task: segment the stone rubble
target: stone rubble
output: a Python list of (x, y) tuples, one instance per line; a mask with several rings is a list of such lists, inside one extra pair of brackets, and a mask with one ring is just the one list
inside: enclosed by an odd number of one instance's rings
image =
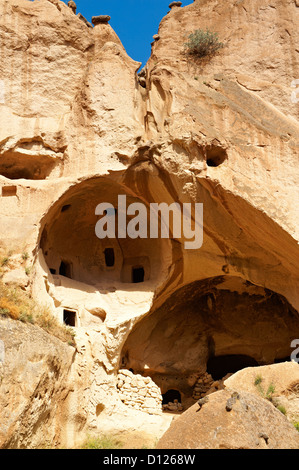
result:
[(167, 404), (163, 404), (162, 407), (163, 411), (167, 411), (165, 410), (172, 411), (183, 411), (184, 409), (183, 405), (176, 399), (174, 399), (174, 401)]
[(150, 377), (144, 377), (139, 374), (135, 374), (128, 370), (123, 369), (119, 371), (117, 384), (117, 388), (119, 392), (121, 401), (126, 405), (137, 410), (146, 412), (147, 414), (162, 415), (162, 397), (160, 388), (154, 383)]
[(208, 395), (224, 388), (223, 382), (232, 374), (228, 374), (220, 380), (218, 380), (214, 381), (213, 377), (208, 373), (206, 372), (198, 378), (198, 379), (194, 386), (192, 398), (196, 400), (198, 400)]

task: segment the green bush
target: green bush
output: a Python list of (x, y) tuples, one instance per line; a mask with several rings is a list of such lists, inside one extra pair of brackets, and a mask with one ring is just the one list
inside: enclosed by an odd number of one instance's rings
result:
[(271, 383), (268, 388), (266, 393), (266, 397), (264, 398), (266, 398), (270, 401), (272, 401), (272, 396), (275, 392), (275, 386)]
[(272, 401), (272, 397), (275, 392), (275, 388), (274, 384), (270, 383), (270, 384), (268, 387), (267, 392), (264, 391), (264, 389), (261, 384), (263, 380), (262, 376), (260, 375), (258, 375), (255, 377), (254, 384), (262, 397), (270, 401)]
[(257, 375), (255, 379), (254, 383), (256, 386), (260, 384), (261, 383), (263, 379), (262, 379), (261, 375)]
[(187, 43), (185, 43), (185, 51), (189, 54), (200, 57), (210, 56), (214, 54), (220, 49), (224, 47), (224, 44), (219, 41), (217, 33), (212, 32), (207, 29), (206, 31), (199, 29), (189, 35), (188, 39), (189, 39)]
[(286, 409), (283, 405), (279, 405), (276, 407), (282, 414), (286, 415)]

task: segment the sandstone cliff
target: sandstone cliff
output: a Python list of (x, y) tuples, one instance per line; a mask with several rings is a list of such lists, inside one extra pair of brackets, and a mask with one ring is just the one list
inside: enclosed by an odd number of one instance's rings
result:
[[(170, 389), (178, 392), (185, 407), (192, 405), (194, 386), (207, 371), (222, 377), (234, 367), (269, 364), (289, 358), (291, 341), (299, 337), (298, 254), (298, 103), (291, 99), (294, 80), (299, 79), (298, 42), (298, 2), (294, 0), (207, 1), (198, 0), (183, 8), (174, 5), (162, 21), (152, 46), (152, 54), (143, 72), (138, 76), (140, 64), (129, 57), (108, 21), (98, 22), (92, 29), (64, 3), (57, 0), (0, 0), (0, 186), (0, 238), (3, 252), (28, 253), (29, 283), (23, 286), (41, 303), (47, 305), (59, 321), (69, 323), (76, 331), (76, 355), (71, 348), (65, 352), (58, 374), (72, 379), (71, 405), (64, 408), (59, 378), (50, 393), (65, 417), (65, 434), (60, 434), (57, 442), (72, 445), (87, 431), (137, 429), (160, 435), (167, 426), (153, 400), (154, 412), (141, 411), (143, 398), (127, 404), (117, 386), (119, 369), (150, 378), (148, 394), (158, 386), (164, 396)], [(204, 239), (201, 249), (186, 250), (183, 238), (98, 239), (95, 234), (97, 203), (108, 202), (116, 208), (119, 194), (126, 195), (128, 203), (204, 203)], [(225, 47), (210, 59), (199, 60), (189, 57), (183, 49), (190, 33), (199, 28), (217, 32)], [(13, 437), (3, 437), (4, 446), (32, 446), (35, 441), (20, 436), (15, 430)], [(23, 403), (31, 400), (33, 391), (27, 389)], [(41, 359), (46, 369), (47, 350)], [(42, 425), (44, 414), (35, 421)], [(134, 381), (134, 396), (139, 393)], [(113, 265), (107, 256), (113, 253)]]

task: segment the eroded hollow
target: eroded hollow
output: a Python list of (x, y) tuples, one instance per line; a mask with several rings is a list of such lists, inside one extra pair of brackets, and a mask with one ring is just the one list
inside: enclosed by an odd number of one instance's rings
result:
[(163, 395), (170, 389), (177, 390), (181, 395), (185, 405), (192, 396), (197, 378), (209, 371), (214, 380), (224, 377), (228, 372), (235, 372), (244, 367), (273, 363), (276, 358), (290, 357), (291, 350), (290, 345), (293, 338), (298, 337), (299, 331), (298, 314), (282, 296), (272, 291), (254, 285), (240, 278), (231, 276), (221, 276), (191, 283), (181, 288), (171, 295), (165, 303), (138, 323), (132, 331), (123, 347), (122, 360), (126, 368), (131, 368), (137, 373), (150, 376), (161, 389)]
[[(133, 239), (128, 236), (124, 238), (118, 236), (118, 218), (122, 216), (118, 207), (118, 195), (126, 196), (127, 207), (132, 203), (141, 202), (138, 198), (129, 194), (126, 188), (114, 181), (107, 178), (93, 178), (77, 185), (72, 188), (55, 204), (46, 217), (43, 230), (41, 236), (40, 245), (50, 272), (72, 280), (94, 285), (117, 282), (124, 284), (133, 284), (141, 288), (148, 281), (157, 282), (161, 274), (163, 253), (165, 253), (165, 242), (158, 239), (144, 238)], [(99, 203), (110, 203), (114, 209), (103, 212), (103, 216), (113, 218), (115, 226), (115, 238), (98, 238), (95, 231), (96, 225), (101, 216), (95, 214), (95, 210)]]
[(35, 148), (33, 143), (26, 143), (20, 144), (18, 148), (16, 149), (5, 152), (0, 156), (0, 174), (10, 179), (20, 179), (41, 180), (47, 178), (58, 164), (60, 163), (60, 159), (55, 159), (53, 156), (47, 155), (48, 149), (45, 149), (41, 143), (37, 142)]
[(225, 149), (219, 146), (214, 145), (210, 145), (205, 148), (206, 156), (206, 162), (209, 167), (217, 167), (221, 165), (227, 158), (227, 153)]

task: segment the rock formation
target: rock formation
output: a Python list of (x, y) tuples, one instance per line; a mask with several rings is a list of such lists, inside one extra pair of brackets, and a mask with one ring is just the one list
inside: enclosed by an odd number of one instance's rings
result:
[(227, 390), (222, 390), (212, 394), (200, 410), (196, 403), (182, 415), (175, 420), (157, 444), (157, 449), (298, 449), (299, 441), (298, 431), (287, 420), (280, 411), (276, 410), (270, 403), (247, 392), (243, 392), (232, 397), (232, 393)]
[(0, 318), (0, 325), (1, 339), (5, 346), (5, 361), (0, 363), (0, 448), (31, 448), (37, 446), (47, 446), (54, 447), (62, 438), (67, 443), (71, 436), (73, 424), (68, 412), (68, 406), (71, 406), (72, 384), (68, 381), (75, 352), (73, 348), (52, 337), (37, 327), (13, 320)]
[(299, 423), (299, 367), (297, 363), (293, 362), (286, 362), (286, 363), (263, 366), (256, 368), (247, 368), (239, 371), (224, 381), (224, 387), (230, 389), (240, 392), (245, 391), (270, 400), (276, 408), (280, 409), (291, 423)]
[(296, 362), (286, 362), (286, 363), (242, 369), (224, 381), (225, 390), (213, 393), (202, 398), (179, 418), (174, 421), (158, 443), (157, 448), (164, 449), (225, 448), (235, 449), (274, 448), (299, 448), (298, 434), (293, 425), (299, 422), (299, 408), (298, 404), (299, 394), (298, 380), (299, 366)]
[[(0, 80), (0, 246), (6, 258), (28, 253), (28, 281), (20, 272), (6, 273), (1, 282), (21, 284), (24, 290), (50, 309), (55, 317), (76, 331), (76, 349), (66, 353), (59, 367), (72, 383), (70, 403), (62, 410), (67, 424), (62, 433), (51, 414), (51, 441), (58, 445), (76, 446), (86, 433), (128, 429), (144, 431), (160, 436), (169, 424), (161, 412), (163, 403), (180, 403), (185, 410), (209, 391), (220, 390), (225, 376), (245, 367), (269, 364), (290, 358), (292, 340), (299, 338), (298, 253), (298, 175), (299, 107), (294, 95), (294, 80), (299, 79), (298, 50), (298, 3), (293, 0), (258, 0), (228, 2), (197, 0), (184, 8), (173, 2), (154, 39), (150, 60), (139, 75), (140, 63), (130, 58), (110, 25), (108, 15), (102, 16), (95, 10), (92, 27), (71, 2), (69, 6), (58, 0), (0, 0), (1, 75)], [(97, 205), (104, 202), (117, 208), (119, 195), (126, 196), (127, 203), (204, 204), (203, 243), (200, 249), (186, 249), (184, 237), (154, 238), (100, 238), (95, 235)], [(130, 406), (118, 389), (120, 369), (128, 371), (161, 392), (148, 409)], [(188, 56), (185, 46), (189, 34), (199, 28), (217, 32), (224, 47), (212, 57), (199, 59)], [(38, 446), (45, 437), (38, 430), (45, 416), (41, 413), (34, 425), (28, 424), (28, 438), (22, 433), (2, 437), (2, 445), (18, 447)], [(52, 400), (63, 408), (58, 376)], [(7, 324), (0, 323), (0, 337), (5, 343)], [(24, 407), (33, 399), (31, 390), (24, 392)], [(244, 402), (255, 404), (259, 397), (246, 397)], [(11, 429), (15, 429), (18, 416), (11, 415)], [(0, 419), (0, 436), (8, 432)], [(214, 396), (227, 398), (227, 391), (219, 391)], [(282, 417), (274, 412), (273, 417), (280, 426)], [(122, 214), (116, 211), (111, 215), (118, 221)], [(268, 441), (275, 447), (279, 435)], [(204, 383), (209, 373), (214, 383)], [(48, 353), (41, 348), (44, 363)]]

